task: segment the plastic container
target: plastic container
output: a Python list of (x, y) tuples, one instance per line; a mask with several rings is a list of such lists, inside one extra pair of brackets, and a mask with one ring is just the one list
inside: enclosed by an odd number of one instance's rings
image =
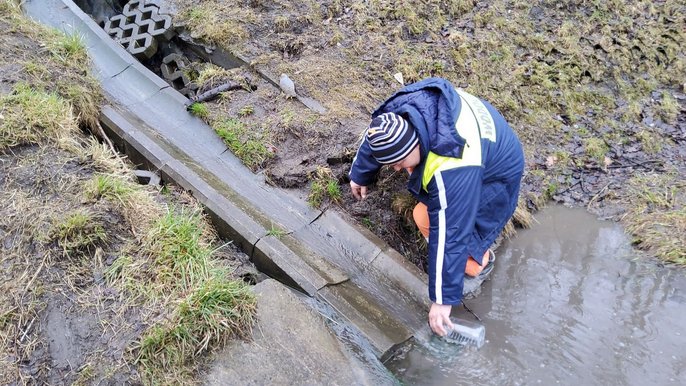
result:
[(485, 342), (485, 326), (481, 323), (469, 321), (457, 318), (451, 318), (451, 320), (453, 327), (448, 329), (448, 334), (443, 338), (448, 342), (466, 346), (472, 346), (477, 348), (481, 348)]

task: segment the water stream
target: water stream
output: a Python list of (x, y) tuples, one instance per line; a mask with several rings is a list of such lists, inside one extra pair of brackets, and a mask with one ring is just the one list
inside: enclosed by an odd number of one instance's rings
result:
[[(485, 322), (487, 343), (479, 350), (459, 350), (442, 346), (430, 345), (414, 340), (386, 364), (404, 383), (422, 385), (487, 384), (500, 385), (544, 384), (607, 385), (685, 385), (686, 378), (686, 270), (662, 266), (654, 260), (638, 256), (630, 247), (628, 237), (618, 224), (599, 221), (584, 211), (552, 206), (536, 215), (538, 223), (528, 230), (522, 231), (499, 249), (498, 261), (490, 281), (485, 283), (479, 296), (466, 303)], [(453, 315), (466, 318), (471, 316), (461, 307), (454, 307)]]

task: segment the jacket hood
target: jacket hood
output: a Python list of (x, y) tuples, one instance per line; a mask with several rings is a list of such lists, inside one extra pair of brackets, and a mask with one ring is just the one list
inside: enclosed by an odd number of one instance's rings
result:
[(439, 78), (429, 78), (406, 86), (394, 94), (379, 106), (372, 114), (372, 118), (387, 112), (391, 112), (401, 115), (412, 124), (419, 136), (422, 159), (431, 151), (439, 155), (457, 158), (461, 157), (465, 142), (464, 138), (460, 137), (455, 129), (455, 125), (461, 106), (460, 99), (454, 87), (449, 81)]

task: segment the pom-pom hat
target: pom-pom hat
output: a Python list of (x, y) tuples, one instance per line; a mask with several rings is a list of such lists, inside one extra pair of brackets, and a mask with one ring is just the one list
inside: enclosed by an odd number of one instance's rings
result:
[(392, 112), (388, 112), (375, 117), (370, 124), (366, 132), (366, 139), (370, 146), (372, 155), (379, 163), (387, 165), (396, 163), (409, 155), (419, 141), (418, 137), (414, 129), (409, 125), (407, 121), (400, 116)]

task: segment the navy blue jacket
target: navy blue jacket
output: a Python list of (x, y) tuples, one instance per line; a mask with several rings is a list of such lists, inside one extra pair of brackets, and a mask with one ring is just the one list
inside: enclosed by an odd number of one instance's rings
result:
[[(389, 98), (372, 114), (372, 118), (387, 112), (393, 112), (404, 117), (419, 134), (421, 161), (409, 177), (408, 190), (428, 207), (430, 223), (428, 254), (429, 295), (432, 302), (440, 304), (459, 304), (462, 294), (465, 265), (470, 255), (481, 264), (482, 256), (498, 235), (516, 208), (520, 181), (524, 165), (524, 160), (520, 142), (501, 114), (490, 104), (461, 90), (456, 90), (449, 81), (438, 78), (430, 78), (404, 87)], [(349, 174), (352, 181), (363, 186), (373, 183), (381, 166), (373, 157), (368, 143), (364, 139), (358, 150)]]

